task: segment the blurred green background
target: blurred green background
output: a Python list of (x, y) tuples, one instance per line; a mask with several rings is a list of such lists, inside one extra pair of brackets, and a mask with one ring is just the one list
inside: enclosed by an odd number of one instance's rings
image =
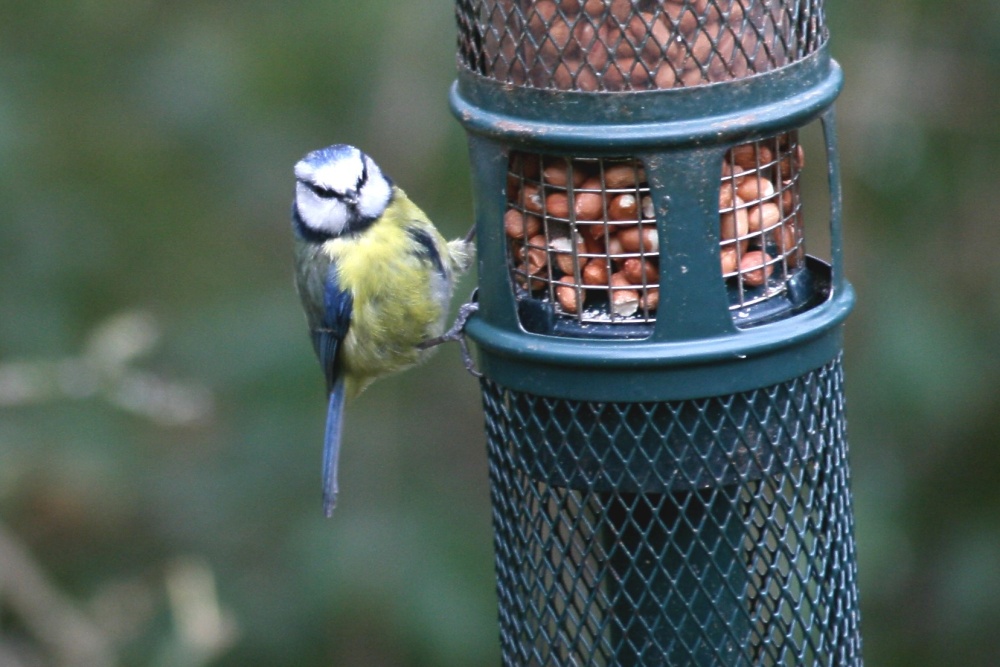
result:
[[(485, 452), (477, 383), (462, 370), (457, 349), (446, 349), (420, 370), (379, 382), (347, 411), (341, 501), (333, 521), (322, 519), (319, 503), (319, 457), (325, 408), (322, 383), (291, 282), (289, 212), (292, 164), (308, 150), (339, 141), (364, 146), (451, 237), (464, 232), (472, 217), (465, 135), (447, 108), (456, 34), (451, 2), (235, 1), (42, 0), (0, 3), (0, 606), (0, 665), (470, 666), (499, 664)], [(847, 384), (866, 659), (870, 665), (995, 665), (1000, 650), (1000, 362), (1000, 205), (999, 168), (1000, 4), (987, 0), (965, 2), (829, 0), (832, 51), (846, 70), (847, 86), (837, 106), (845, 184), (847, 263), (860, 300), (847, 328)]]

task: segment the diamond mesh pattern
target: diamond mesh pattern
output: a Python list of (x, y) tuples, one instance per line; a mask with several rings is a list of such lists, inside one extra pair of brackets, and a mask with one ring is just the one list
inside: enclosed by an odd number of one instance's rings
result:
[(789, 382), (736, 395), (661, 403), (593, 403), (551, 398), (507, 390), (486, 379), (483, 383), (490, 466), (503, 664), (508, 666), (813, 665), (861, 665), (851, 501), (849, 493), (841, 362), (837, 361)]
[(683, 87), (741, 78), (781, 67), (816, 51), (827, 38), (821, 0), (558, 0), (457, 0), (456, 11), (459, 29), (459, 62), (470, 70), (508, 84), (531, 87), (591, 91), (623, 91)]

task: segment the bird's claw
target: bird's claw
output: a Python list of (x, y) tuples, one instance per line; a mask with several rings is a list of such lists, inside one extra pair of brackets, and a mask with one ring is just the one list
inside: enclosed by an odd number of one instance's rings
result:
[(447, 342), (458, 342), (460, 347), (465, 368), (473, 377), (482, 378), (482, 373), (475, 368), (475, 363), (469, 350), (464, 330), (469, 318), (479, 310), (479, 304), (475, 300), (475, 293), (473, 299), (459, 307), (456, 318), (451, 328), (439, 336), (425, 340), (417, 345), (418, 349), (425, 350)]

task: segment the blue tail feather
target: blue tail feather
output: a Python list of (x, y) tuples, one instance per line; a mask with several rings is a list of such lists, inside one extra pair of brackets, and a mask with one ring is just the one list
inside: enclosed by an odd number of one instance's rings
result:
[(331, 517), (337, 501), (338, 485), (337, 477), (340, 446), (342, 432), (345, 394), (343, 377), (334, 384), (329, 397), (328, 412), (324, 442), (323, 461), (323, 508), (326, 516)]

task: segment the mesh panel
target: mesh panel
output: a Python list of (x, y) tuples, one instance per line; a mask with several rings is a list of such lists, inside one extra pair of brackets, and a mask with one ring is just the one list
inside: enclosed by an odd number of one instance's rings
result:
[(503, 221), (509, 241), (509, 260), (519, 300), (533, 299), (552, 304), (557, 314), (584, 323), (644, 323), (654, 321), (659, 300), (658, 237), (650, 192), (641, 163), (629, 158), (572, 158), (516, 153), (511, 156), (508, 183), (508, 210)]
[(512, 666), (807, 665), (861, 665), (852, 517), (849, 497), (841, 363), (839, 359), (818, 370), (782, 384), (730, 396), (659, 403), (590, 403), (543, 397), (507, 390), (486, 379), (483, 383), (490, 464), (503, 664)]
[(723, 165), (720, 193), (720, 257), (723, 274), (731, 288), (731, 309), (738, 310), (766, 301), (786, 292), (789, 281), (804, 262), (802, 207), (799, 188), (800, 173), (804, 163), (804, 151), (798, 141), (798, 132), (794, 131), (765, 140), (738, 146), (727, 152)]
[[(642, 164), (633, 158), (572, 158), (515, 152), (510, 156), (507, 187), (508, 208), (504, 218), (509, 263), (518, 302), (535, 301), (539, 308), (550, 307), (555, 315), (584, 324), (646, 324), (655, 321), (660, 297), (659, 272), (660, 250), (652, 199)], [(731, 311), (739, 311), (785, 295), (791, 278), (804, 266), (802, 211), (799, 184), (804, 155), (796, 130), (766, 139), (737, 146), (727, 152), (721, 166), (719, 217), (721, 275), (729, 287)], [(521, 307), (522, 323), (530, 331), (548, 333), (532, 324), (537, 310)], [(737, 323), (749, 322), (744, 313), (735, 312)], [(668, 235), (670, 226), (685, 222), (667, 220)]]
[(778, 68), (812, 53), (827, 39), (821, 0), (558, 0), (458, 0), (459, 62), (470, 70), (511, 85), (586, 91), (626, 91), (683, 87), (741, 78)]

